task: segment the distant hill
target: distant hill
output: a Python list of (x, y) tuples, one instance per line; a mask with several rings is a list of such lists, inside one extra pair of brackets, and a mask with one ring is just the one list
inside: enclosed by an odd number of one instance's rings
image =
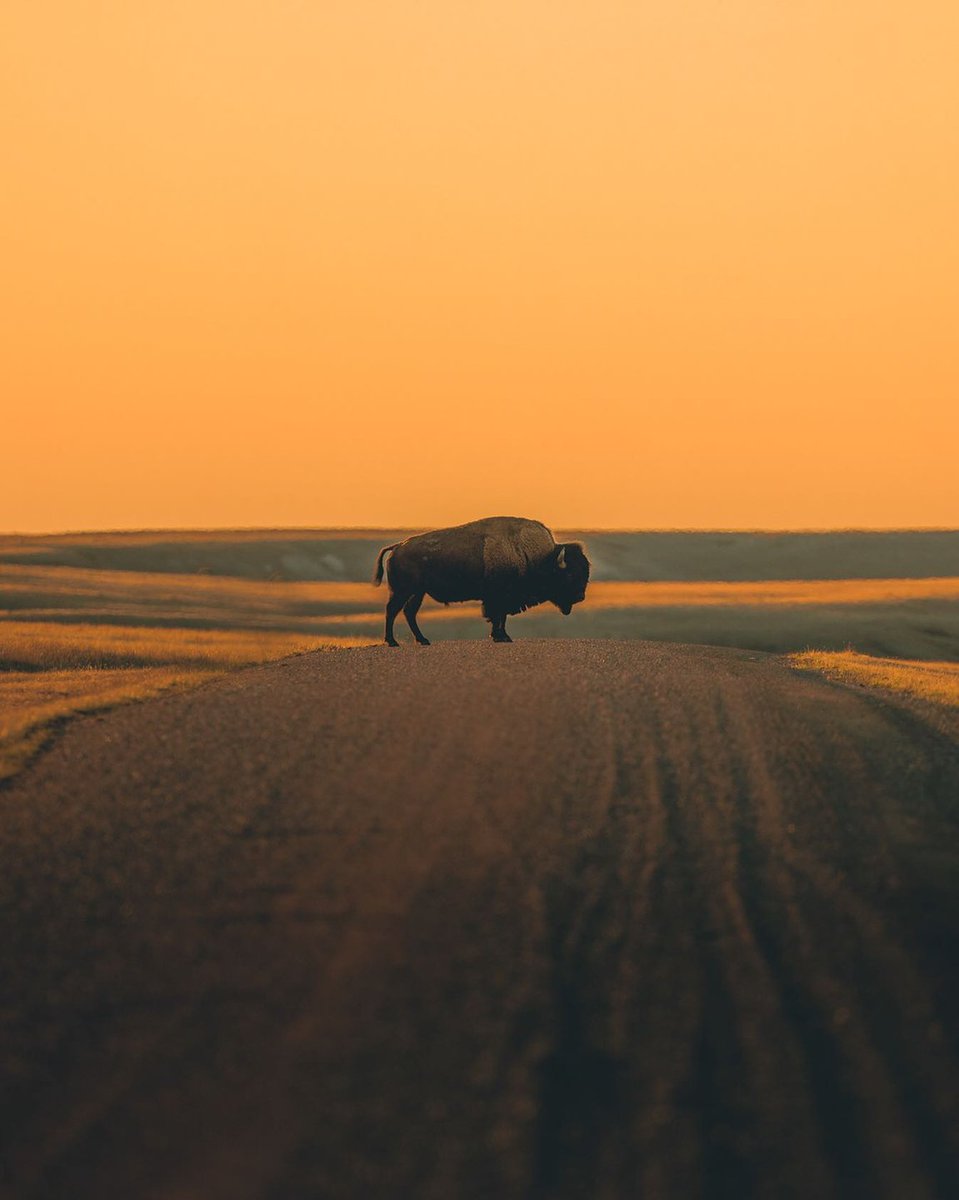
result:
[[(583, 530), (558, 532), (557, 537), (581, 539), (588, 545), (595, 580), (654, 581), (912, 578), (959, 576), (959, 530), (932, 531), (748, 532), (599, 532)], [(318, 530), (152, 531), (0, 537), (0, 565), (8, 563), (183, 574), (203, 573), (247, 579), (295, 581), (364, 581), (370, 577), (379, 547), (409, 535), (409, 530)]]

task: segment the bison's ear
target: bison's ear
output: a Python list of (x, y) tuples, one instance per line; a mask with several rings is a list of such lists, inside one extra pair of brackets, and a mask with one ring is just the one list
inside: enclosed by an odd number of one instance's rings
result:
[(559, 546), (559, 551), (556, 560), (557, 567), (561, 569), (566, 569), (566, 563), (565, 559), (566, 551), (566, 547), (564, 544)]

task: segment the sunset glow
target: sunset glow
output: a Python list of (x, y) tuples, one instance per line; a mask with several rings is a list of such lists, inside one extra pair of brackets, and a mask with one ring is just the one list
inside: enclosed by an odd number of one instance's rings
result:
[(0, 114), (6, 166), (0, 198), (4, 462), (0, 478), (0, 530), (146, 527), (439, 525), (500, 511), (538, 517), (559, 528), (949, 526), (959, 524), (959, 355), (955, 352), (959, 294), (959, 7), (950, 2), (670, 3), (397, 3), (204, 0), (89, 4), (7, 0), (0, 14)]

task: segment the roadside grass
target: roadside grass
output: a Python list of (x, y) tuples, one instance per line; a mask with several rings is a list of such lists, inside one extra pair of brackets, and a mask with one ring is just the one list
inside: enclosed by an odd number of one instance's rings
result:
[(221, 670), (179, 670), (159, 668), (105, 670), (96, 668), (35, 672), (0, 672), (0, 782), (14, 775), (49, 742), (59, 721), (78, 714), (106, 709), (122, 703), (148, 698), (169, 690), (196, 686), (225, 672)]
[(155, 696), (168, 690), (194, 687), (235, 669), (325, 647), (369, 644), (370, 638), (335, 637), (257, 630), (166, 628), (85, 623), (26, 622), (0, 619), (0, 781), (11, 777), (48, 743), (57, 724), (72, 716)]
[(790, 662), (800, 669), (817, 671), (842, 682), (882, 688), (904, 693), (937, 703), (959, 708), (959, 663), (875, 658), (852, 651), (836, 652), (806, 651), (788, 656)]
[(73, 624), (44, 621), (0, 620), (0, 680), (5, 670), (46, 672), (72, 669), (170, 667), (202, 669), (229, 669), (263, 662), (326, 645), (362, 645), (371, 639), (351, 636), (333, 637), (303, 632), (151, 626), (85, 622)]

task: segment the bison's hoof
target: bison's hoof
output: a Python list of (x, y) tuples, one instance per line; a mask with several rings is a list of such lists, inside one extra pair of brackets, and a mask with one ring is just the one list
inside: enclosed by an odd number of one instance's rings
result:
[(400, 645), (396, 639), (385, 639), (385, 645), (392, 647), (397, 647)]
[(497, 635), (491, 635), (494, 642), (503, 644), (508, 643), (512, 644), (513, 640), (508, 634)]
[(428, 646), (431, 644), (429, 640), (425, 638), (416, 639), (418, 645), (423, 646)]

